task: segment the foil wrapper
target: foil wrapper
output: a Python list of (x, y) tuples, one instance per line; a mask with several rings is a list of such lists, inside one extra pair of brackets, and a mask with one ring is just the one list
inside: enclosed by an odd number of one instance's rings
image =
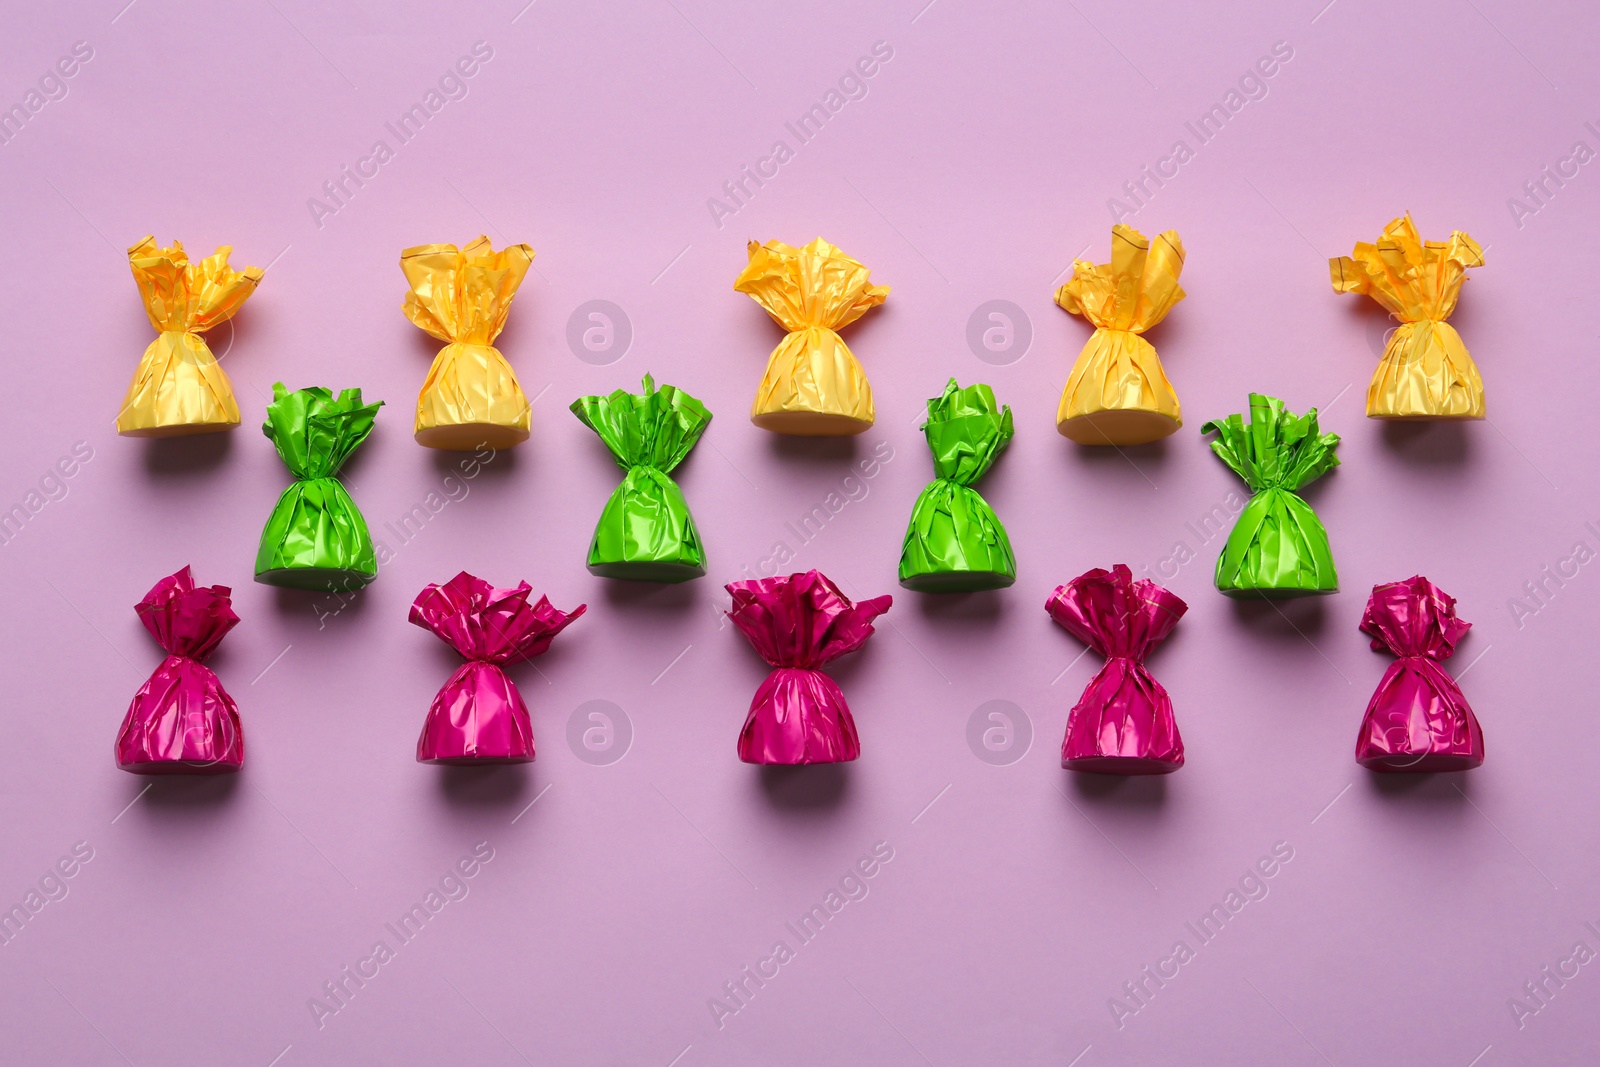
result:
[(1335, 434), (1319, 432), (1316, 409), (1297, 417), (1278, 398), (1249, 394), (1249, 424), (1238, 414), (1205, 423), (1200, 432), (1219, 436), (1210, 446), (1226, 465), (1243, 479), (1253, 494), (1239, 515), (1219, 557), (1215, 572), (1215, 587), (1233, 597), (1286, 597), (1337, 592), (1338, 580), (1325, 527), (1297, 492), (1340, 463), (1334, 452), (1340, 438)]
[(444, 243), (407, 248), (401, 255), (401, 268), (410, 286), (403, 309), (409, 320), (435, 338), (447, 342), (432, 363), (417, 402), (415, 439), (424, 446), (448, 450), (504, 449), (528, 439), (530, 428), (530, 404), (509, 364), (493, 343), (505, 326), (510, 305), (535, 256), (528, 244), (515, 244), (495, 253), (489, 238), (481, 236), (463, 248)]
[(543, 654), (557, 634), (585, 612), (585, 604), (568, 613), (556, 609), (542, 596), (534, 605), (527, 602), (532, 589), (525, 581), (510, 589), (500, 589), (464, 571), (443, 585), (429, 585), (418, 595), (411, 609), (409, 621), (434, 633), (467, 660), (447, 681), (431, 703), (417, 746), (418, 762), (452, 764), (527, 763), (535, 759), (535, 746), (529, 713), (519, 690), (503, 668), (509, 663)]
[(1330, 275), (1335, 292), (1367, 294), (1400, 322), (1388, 340), (1367, 393), (1367, 415), (1372, 418), (1402, 420), (1484, 419), (1485, 395), (1479, 372), (1458, 332), (1446, 321), (1455, 310), (1468, 268), (1483, 266), (1483, 249), (1464, 232), (1454, 231), (1449, 242), (1423, 242), (1409, 214), (1389, 222), (1376, 244), (1357, 243), (1352, 256), (1330, 259)]
[(376, 577), (377, 565), (373, 542), (365, 520), (336, 475), (352, 453), (371, 433), (381, 402), (363, 404), (360, 388), (345, 389), (335, 397), (327, 388), (313, 387), (289, 392), (282, 382), (276, 383), (263, 430), (296, 480), (282, 493), (262, 532), (255, 567), (255, 581), (271, 585), (318, 590), (352, 590), (362, 588)]
[(753, 424), (774, 432), (811, 436), (855, 435), (874, 425), (875, 413), (871, 390), (862, 367), (837, 331), (884, 302), (890, 287), (871, 284), (869, 269), (820, 237), (800, 249), (778, 241), (748, 244), (749, 263), (734, 284), (734, 290), (748, 294), (788, 333), (771, 355), (751, 409)]
[(571, 411), (603, 441), (626, 475), (604, 506), (590, 546), (587, 564), (589, 572), (607, 578), (677, 583), (705, 575), (704, 548), (682, 492), (669, 475), (687, 456), (713, 417), (700, 401), (672, 385), (656, 387), (650, 375), (644, 375), (641, 395), (619, 389), (607, 396), (585, 396), (573, 402)]
[(191, 263), (180, 241), (163, 248), (150, 235), (128, 250), (129, 262), (148, 317), (159, 336), (144, 351), (116, 420), (118, 434), (135, 437), (172, 436), (228, 430), (240, 424), (241, 418), (230, 380), (201, 335), (232, 317), (254, 291), (264, 272), (255, 266), (237, 272), (227, 265), (232, 246), (222, 246), (210, 257)]
[(738, 757), (746, 763), (790, 765), (852, 761), (860, 755), (860, 744), (853, 718), (838, 683), (820, 669), (824, 664), (860, 648), (875, 631), (871, 621), (888, 610), (893, 599), (886, 595), (853, 604), (827, 577), (814, 571), (731, 583), (725, 587), (733, 600), (727, 615), (773, 669), (756, 692), (737, 744)]
[(1070, 313), (1082, 316), (1096, 328), (1075, 361), (1057, 411), (1058, 432), (1083, 445), (1135, 445), (1169, 436), (1181, 426), (1180, 404), (1155, 350), (1141, 335), (1161, 321), (1185, 294), (1178, 281), (1184, 264), (1184, 249), (1176, 231), (1166, 231), (1151, 240), (1129, 226), (1119, 224), (1113, 227), (1111, 262), (1102, 265), (1076, 259), (1072, 276), (1056, 293), (1056, 302)]
[(1481, 728), (1457, 683), (1443, 666), (1471, 625), (1456, 616), (1456, 601), (1421, 575), (1407, 580), (1374, 586), (1359, 628), (1371, 637), (1373, 651), (1387, 651), (1397, 657), (1385, 672), (1367, 708), (1357, 738), (1356, 761), (1377, 772), (1428, 772), (1466, 770), (1483, 764), (1484, 744)]
[(1056, 622), (1108, 660), (1087, 686), (1070, 713), (1062, 751), (1062, 767), (1078, 771), (1124, 775), (1164, 774), (1177, 770), (1184, 762), (1184, 750), (1167, 690), (1148, 672), (1143, 661), (1150, 651), (1171, 633), (1188, 608), (1184, 600), (1150, 580), (1134, 580), (1129, 566), (1117, 563), (1110, 572), (1096, 567), (1055, 590), (1045, 608)]
[(899, 567), (899, 584), (918, 591), (954, 592), (1007, 587), (1015, 582), (1015, 561), (1008, 535), (989, 504), (971, 486), (987, 472), (1013, 435), (1013, 420), (1010, 406), (1000, 407), (990, 386), (982, 384), (960, 387), (952, 377), (941, 396), (927, 401), (928, 418), (922, 427), (933, 455), (936, 478), (917, 497), (903, 544)]
[(224, 586), (196, 587), (188, 565), (157, 583), (135, 608), (141, 622), (168, 656), (135, 695), (124, 718), (115, 745), (116, 766), (132, 773), (210, 775), (240, 770), (245, 755), (242, 728), (234, 699), (225, 691), (218, 676), (203, 662), (239, 620), (231, 605), (231, 590)]

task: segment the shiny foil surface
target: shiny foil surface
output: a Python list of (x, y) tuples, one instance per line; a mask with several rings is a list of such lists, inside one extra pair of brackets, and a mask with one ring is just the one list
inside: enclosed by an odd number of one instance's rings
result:
[(935, 478), (915, 500), (898, 567), (901, 586), (928, 592), (954, 592), (1007, 587), (1015, 581), (1015, 561), (1008, 535), (989, 504), (971, 486), (988, 471), (1014, 434), (1011, 408), (999, 406), (991, 387), (982, 383), (961, 388), (952, 377), (941, 396), (927, 401), (928, 416), (922, 427), (933, 455)]
[(700, 401), (669, 383), (657, 388), (650, 374), (644, 375), (641, 395), (619, 389), (606, 396), (585, 396), (573, 402), (571, 411), (603, 441), (626, 476), (607, 500), (590, 545), (587, 564), (590, 573), (609, 578), (678, 583), (705, 575), (705, 551), (680, 487), (668, 476), (687, 456), (711, 420), (712, 415)]
[(493, 343), (504, 328), (512, 301), (535, 256), (528, 244), (515, 244), (497, 253), (484, 235), (462, 248), (444, 243), (407, 248), (401, 255), (401, 268), (410, 286), (403, 308), (407, 318), (434, 338), (447, 342), (432, 363), (418, 399), (415, 422), (415, 439), (424, 446), (450, 450), (502, 449), (526, 440), (530, 431), (530, 404), (509, 364)]
[(209, 775), (237, 771), (245, 759), (242, 728), (236, 705), (216, 674), (202, 663), (239, 621), (231, 606), (231, 590), (224, 586), (195, 587), (188, 565), (157, 583), (135, 608), (141, 622), (168, 656), (134, 696), (119, 731), (114, 750), (118, 768), (132, 773)]
[(128, 250), (129, 262), (149, 320), (158, 333), (142, 356), (116, 420), (118, 434), (137, 437), (172, 436), (226, 430), (238, 425), (241, 418), (230, 380), (200, 335), (232, 317), (254, 291), (264, 272), (255, 266), (237, 272), (227, 265), (232, 246), (222, 246), (210, 257), (191, 263), (180, 241), (163, 248), (150, 235)]
[(1184, 750), (1167, 690), (1144, 667), (1144, 657), (1172, 632), (1188, 606), (1175, 594), (1149, 580), (1134, 581), (1130, 567), (1117, 563), (1110, 572), (1096, 567), (1055, 590), (1045, 605), (1051, 618), (1107, 659), (1070, 712), (1062, 752), (1062, 766), (1073, 770), (1109, 774), (1134, 775), (1171, 773), (1184, 764)]
[(359, 388), (344, 389), (335, 397), (328, 388), (312, 387), (290, 392), (282, 383), (276, 383), (263, 430), (296, 480), (282, 493), (262, 532), (255, 567), (255, 581), (272, 585), (321, 590), (354, 590), (367, 585), (378, 573), (373, 541), (365, 520), (336, 476), (353, 451), (370, 435), (382, 401), (364, 404)]
[(749, 263), (734, 284), (734, 290), (748, 294), (788, 333), (772, 354), (752, 405), (751, 418), (756, 425), (775, 432), (814, 436), (848, 435), (863, 432), (874, 423), (875, 411), (870, 387), (862, 367), (837, 331), (884, 302), (890, 287), (871, 284), (869, 269), (820, 237), (800, 249), (778, 241), (748, 244)]
[(1405, 581), (1374, 586), (1359, 628), (1371, 637), (1373, 651), (1388, 651), (1398, 658), (1388, 667), (1370, 701), (1357, 735), (1356, 762), (1374, 771), (1419, 773), (1473, 769), (1484, 761), (1484, 743), (1481, 728), (1456, 681), (1443, 666), (1471, 625), (1457, 617), (1455, 600), (1419, 574)]
[(463, 571), (443, 585), (428, 585), (413, 602), (409, 621), (434, 633), (469, 661), (452, 674), (431, 703), (417, 746), (417, 761), (425, 763), (458, 764), (531, 762), (536, 756), (530, 716), (519, 690), (503, 669), (506, 665), (542, 654), (560, 631), (585, 612), (585, 604), (568, 613), (555, 609), (544, 596), (534, 604), (527, 603), (532, 588), (525, 582), (504, 590)]
[(1449, 242), (1423, 242), (1409, 214), (1391, 221), (1375, 244), (1357, 243), (1352, 256), (1330, 259), (1330, 275), (1335, 292), (1366, 294), (1400, 323), (1389, 337), (1368, 391), (1367, 414), (1371, 418), (1417, 420), (1485, 418), (1485, 394), (1479, 372), (1458, 332), (1446, 321), (1455, 310), (1468, 268), (1483, 266), (1483, 249), (1464, 232), (1454, 231)]
[(1154, 348), (1140, 335), (1161, 321), (1185, 294), (1178, 281), (1184, 264), (1184, 248), (1177, 232), (1169, 230), (1151, 240), (1125, 224), (1113, 227), (1111, 261), (1102, 265), (1076, 259), (1072, 277), (1056, 292), (1055, 301), (1070, 313), (1083, 316), (1095, 329), (1073, 365), (1058, 408), (1057, 431), (1075, 442), (1087, 445), (1128, 445), (1146, 443), (1170, 435), (1181, 426), (1180, 404)]
[(860, 755), (860, 744), (851, 712), (837, 683), (820, 669), (824, 664), (860, 648), (875, 631), (871, 621), (888, 610), (893, 598), (887, 595), (853, 604), (827, 577), (814, 571), (731, 583), (725, 587), (733, 600), (727, 615), (766, 662), (774, 668), (756, 692), (737, 744), (738, 757), (746, 763), (790, 765), (852, 761)]
[(1340, 440), (1336, 434), (1319, 432), (1316, 409), (1297, 417), (1278, 398), (1250, 393), (1248, 423), (1238, 414), (1203, 424), (1201, 434), (1218, 434), (1211, 447), (1224, 463), (1244, 480), (1253, 495), (1241, 511), (1219, 557), (1215, 572), (1215, 586), (1224, 594), (1237, 597), (1263, 596), (1284, 597), (1337, 592), (1338, 580), (1325, 527), (1297, 492), (1340, 463), (1334, 451)]

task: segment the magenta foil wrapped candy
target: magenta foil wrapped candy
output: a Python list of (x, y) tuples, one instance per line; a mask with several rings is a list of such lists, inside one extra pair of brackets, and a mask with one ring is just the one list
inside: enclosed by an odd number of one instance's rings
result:
[(456, 670), (434, 698), (418, 741), (417, 760), (424, 763), (454, 764), (521, 763), (535, 759), (535, 745), (528, 710), (516, 685), (503, 669), (506, 665), (545, 653), (556, 634), (585, 612), (585, 604), (568, 613), (555, 608), (542, 596), (536, 604), (527, 603), (532, 588), (525, 582), (504, 590), (463, 571), (443, 585), (428, 585), (413, 602), (409, 621), (434, 633), (469, 661)]
[(242, 729), (235, 702), (214, 672), (203, 663), (239, 620), (231, 605), (229, 586), (195, 587), (188, 565), (157, 583), (135, 608), (142, 623), (168, 655), (134, 696), (117, 737), (115, 752), (118, 768), (137, 774), (218, 774), (240, 770), (244, 757)]
[(1442, 666), (1471, 625), (1455, 616), (1456, 601), (1421, 575), (1403, 581), (1374, 586), (1359, 628), (1371, 637), (1373, 651), (1387, 650), (1398, 658), (1388, 667), (1367, 708), (1357, 739), (1356, 761), (1377, 772), (1425, 772), (1465, 770), (1480, 766), (1485, 758), (1482, 730), (1455, 679)]
[(1148, 672), (1143, 661), (1150, 651), (1171, 633), (1188, 608), (1184, 600), (1148, 579), (1134, 580), (1129, 566), (1117, 563), (1110, 572), (1096, 568), (1057, 588), (1045, 605), (1051, 618), (1108, 660), (1089, 683), (1069, 717), (1062, 753), (1062, 767), (1078, 771), (1125, 775), (1165, 774), (1176, 770), (1184, 764), (1184, 750), (1167, 690)]
[(733, 599), (727, 615), (773, 669), (757, 690), (738, 741), (738, 756), (746, 763), (788, 765), (853, 761), (860, 755), (860, 744), (852, 716), (839, 685), (821, 669), (824, 664), (861, 648), (874, 631), (872, 620), (889, 609), (893, 597), (886, 595), (853, 604), (826, 576), (815, 571), (730, 583), (725, 588)]

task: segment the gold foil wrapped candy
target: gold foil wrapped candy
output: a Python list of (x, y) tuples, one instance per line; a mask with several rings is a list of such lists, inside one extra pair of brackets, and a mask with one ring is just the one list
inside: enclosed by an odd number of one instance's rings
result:
[(749, 264), (735, 282), (734, 289), (752, 297), (788, 334), (772, 353), (752, 407), (751, 420), (757, 426), (774, 432), (811, 436), (840, 436), (861, 433), (873, 425), (875, 414), (871, 390), (862, 367), (837, 331), (885, 301), (890, 287), (871, 284), (869, 269), (820, 237), (800, 249), (778, 241), (748, 243)]
[(1368, 417), (1394, 420), (1481, 419), (1485, 417), (1484, 388), (1476, 366), (1457, 331), (1446, 321), (1455, 309), (1467, 269), (1484, 265), (1482, 248), (1464, 232), (1454, 231), (1449, 242), (1423, 242), (1409, 214), (1389, 222), (1376, 244), (1357, 243), (1352, 256), (1330, 259), (1330, 276), (1335, 292), (1367, 294), (1401, 322), (1389, 338), (1367, 394)]
[(448, 343), (435, 357), (418, 399), (414, 437), (423, 446), (451, 450), (502, 449), (528, 439), (530, 426), (530, 404), (509, 364), (492, 343), (504, 328), (511, 301), (533, 261), (534, 251), (526, 244), (516, 244), (496, 253), (486, 235), (461, 248), (443, 243), (405, 249), (400, 265), (410, 285), (403, 309), (409, 320), (432, 336)]
[(241, 417), (228, 377), (200, 335), (230, 318), (253, 292), (265, 272), (254, 266), (238, 272), (227, 266), (232, 246), (222, 246), (210, 257), (191, 263), (180, 241), (169, 248), (158, 246), (151, 235), (128, 250), (130, 265), (150, 322), (160, 334), (143, 353), (116, 421), (118, 434), (139, 437), (171, 436), (228, 430), (240, 424)]
[(1096, 328), (1080, 353), (1068, 379), (1057, 413), (1058, 432), (1077, 443), (1088, 445), (1135, 445), (1169, 436), (1181, 426), (1180, 404), (1153, 346), (1140, 335), (1161, 321), (1185, 295), (1178, 282), (1186, 255), (1177, 231), (1169, 230), (1150, 240), (1129, 226), (1119, 224), (1113, 227), (1111, 262), (1099, 265), (1076, 259), (1073, 276), (1056, 292), (1055, 301), (1069, 313), (1081, 315)]

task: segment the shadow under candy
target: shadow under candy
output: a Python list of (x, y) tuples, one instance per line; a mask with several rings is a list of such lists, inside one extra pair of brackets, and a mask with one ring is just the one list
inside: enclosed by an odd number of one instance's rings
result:
[(180, 478), (214, 471), (224, 463), (230, 453), (235, 430), (220, 431), (176, 436), (146, 438), (143, 459), (147, 473), (158, 478)]
[(1370, 791), (1387, 799), (1445, 807), (1466, 807), (1470, 801), (1472, 773), (1459, 771), (1426, 773), (1382, 772), (1362, 768)]
[(1297, 597), (1273, 598), (1263, 597), (1231, 598), (1233, 613), (1240, 622), (1260, 632), (1283, 636), (1308, 637), (1318, 634), (1324, 629), (1326, 618), (1326, 595), (1309, 595)]
[(1103, 806), (1135, 810), (1153, 811), (1161, 809), (1166, 804), (1168, 775), (1114, 775), (1063, 770), (1072, 782), (1072, 790), (1078, 798)]
[(170, 774), (139, 776), (142, 781), (134, 791), (135, 795), (149, 788), (137, 801), (137, 805), (161, 817), (219, 809), (231, 803), (241, 789), (241, 771), (216, 774)]
[(444, 799), (453, 806), (478, 810), (517, 807), (524, 805), (537, 773), (533, 764), (486, 764), (481, 766), (459, 765), (419, 766), (420, 771), (436, 774), (436, 787)]
[(763, 765), (757, 770), (760, 788), (772, 808), (794, 812), (829, 812), (839, 808), (849, 793), (851, 779), (850, 762), (790, 766)]
[(1464, 466), (1470, 458), (1473, 429), (1463, 420), (1404, 421), (1398, 420), (1383, 420), (1382, 434), (1385, 445), (1406, 460), (1414, 463), (1437, 467)]
[(938, 593), (910, 592), (921, 614), (931, 620), (944, 620), (959, 623), (972, 623), (986, 626), (997, 622), (1004, 613), (1007, 604), (1003, 589), (991, 589), (979, 591)]

